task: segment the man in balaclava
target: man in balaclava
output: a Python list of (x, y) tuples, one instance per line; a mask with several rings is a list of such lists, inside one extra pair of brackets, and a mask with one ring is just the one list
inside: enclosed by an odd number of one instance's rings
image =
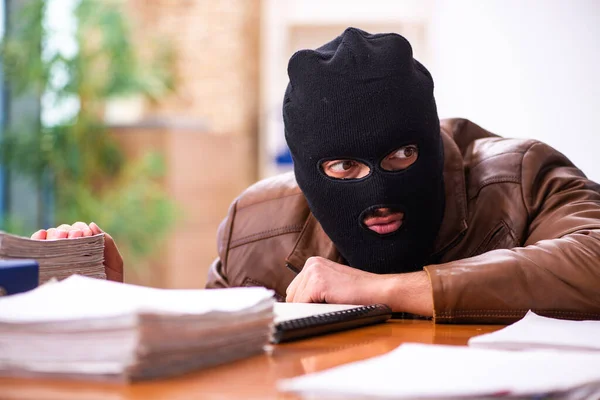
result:
[[(312, 212), (347, 262), (349, 266), (374, 273), (394, 273), (416, 271), (432, 261), (430, 255), (444, 213), (443, 150), (431, 76), (425, 67), (413, 58), (411, 46), (404, 38), (396, 34), (370, 34), (351, 27), (333, 41), (315, 50), (298, 51), (290, 60), (288, 70), (290, 81), (285, 94), (283, 110), (286, 139), (293, 157), (295, 176)], [(415, 162), (393, 170), (385, 161), (401, 148), (403, 157), (408, 145)], [(328, 175), (327, 161), (338, 161), (337, 170), (363, 167), (366, 176), (338, 177)]]
[[(438, 121), (431, 75), (412, 55), (411, 45), (398, 34), (370, 34), (350, 27), (339, 37), (317, 49), (297, 51), (288, 64), (290, 82), (284, 97), (283, 112), (286, 138), (294, 161), (294, 174), (283, 174), (255, 183), (234, 200), (218, 230), (218, 257), (211, 266), (206, 287), (262, 286), (272, 289), (280, 301), (352, 304), (386, 303), (395, 311), (435, 317), (435, 322), (509, 323), (532, 309), (554, 317), (600, 319), (600, 186), (591, 181), (560, 152), (536, 140), (510, 139), (497, 136), (463, 118)], [(109, 239), (105, 251), (106, 270), (121, 273), (124, 266), (114, 243)], [(60, 226), (63, 237), (90, 236), (99, 227), (80, 223)], [(56, 232), (42, 230), (32, 235), (36, 239), (54, 239)]]
[[(290, 59), (288, 70), (290, 81), (284, 97), (283, 112), (286, 138), (293, 158), (295, 177), (311, 211), (342, 257), (339, 263), (323, 257), (310, 257), (287, 288), (286, 301), (366, 304), (383, 301), (396, 310), (452, 320), (463, 318), (508, 318), (530, 308), (587, 311), (590, 318), (600, 318), (600, 301), (588, 302), (588, 296), (597, 297), (592, 286), (580, 282), (599, 282), (598, 261), (600, 239), (587, 240), (588, 227), (600, 227), (598, 185), (588, 181), (565, 157), (545, 145), (497, 139), (479, 127), (471, 132), (456, 124), (450, 140), (444, 146), (433, 93), (433, 80), (426, 68), (413, 58), (411, 45), (398, 34), (370, 34), (350, 27), (340, 36), (316, 50), (300, 50)], [(443, 223), (457, 233), (443, 237), (447, 254), (437, 248)], [(552, 298), (545, 295), (564, 287), (566, 280), (574, 288)], [(550, 270), (558, 279), (550, 279), (539, 267)], [(469, 194), (469, 214), (465, 212), (465, 194)], [(460, 188), (466, 176), (470, 188), (456, 191)], [(564, 188), (581, 188), (577, 193), (566, 193)], [(457, 173), (445, 168), (455, 164)], [(464, 157), (455, 146), (461, 144)], [(600, 228), (592, 236), (600, 238)], [(574, 232), (566, 241), (563, 235)], [(472, 257), (487, 252), (484, 257)]]

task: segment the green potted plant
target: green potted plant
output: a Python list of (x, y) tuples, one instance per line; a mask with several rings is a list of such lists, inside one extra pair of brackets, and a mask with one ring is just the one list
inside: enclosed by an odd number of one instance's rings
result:
[[(40, 191), (45, 186), (49, 188), (53, 205), (39, 201), (40, 213), (52, 216), (55, 223), (71, 223), (77, 221), (93, 221), (114, 236), (126, 257), (144, 258), (165, 238), (175, 214), (174, 204), (161, 188), (159, 181), (164, 169), (161, 157), (151, 153), (135, 161), (126, 159), (116, 140), (104, 122), (104, 109), (108, 101), (119, 97), (140, 96), (155, 101), (173, 89), (171, 67), (173, 59), (169, 47), (164, 45), (144, 49), (143, 56), (137, 49), (121, 3), (102, 0), (78, 0), (73, 13), (75, 24), (71, 39), (75, 45), (72, 54), (52, 51), (50, 39), (53, 33), (44, 19), (53, 0), (32, 0), (26, 2), (9, 34), (2, 43), (2, 61), (6, 79), (14, 96), (24, 93), (42, 100), (42, 108), (58, 108), (71, 104), (71, 113), (54, 122), (32, 121), (15, 120), (4, 132), (0, 145), (0, 162), (5, 170), (14, 171), (35, 183)], [(20, 234), (28, 234), (41, 227), (41, 220), (36, 227), (22, 226)], [(15, 223), (9, 214), (7, 221)]]

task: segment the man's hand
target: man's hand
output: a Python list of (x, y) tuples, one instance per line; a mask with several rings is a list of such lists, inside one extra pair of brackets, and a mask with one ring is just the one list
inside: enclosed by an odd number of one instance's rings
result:
[(431, 317), (433, 313), (433, 304), (430, 281), (424, 271), (403, 274), (383, 275), (370, 273), (350, 267), (319, 257), (312, 257), (307, 260), (301, 273), (292, 281), (287, 290), (286, 302), (301, 302), (351, 304), (364, 305), (368, 304), (383, 303), (389, 305), (394, 312), (407, 312)]
[(68, 239), (94, 235), (104, 233), (105, 246), (104, 249), (104, 261), (105, 271), (108, 280), (123, 282), (123, 260), (113, 239), (110, 235), (104, 232), (93, 222), (89, 224), (82, 222), (77, 222), (71, 225), (63, 224), (55, 228), (51, 228), (47, 230), (39, 230), (32, 235), (30, 239), (44, 240)]

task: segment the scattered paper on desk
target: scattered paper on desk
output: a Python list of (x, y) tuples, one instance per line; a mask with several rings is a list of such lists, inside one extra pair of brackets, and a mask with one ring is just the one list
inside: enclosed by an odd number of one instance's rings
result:
[(74, 274), (78, 274), (95, 278), (106, 279), (104, 264), (104, 234), (70, 239), (52, 240), (35, 240), (0, 232), (0, 259), (35, 259), (39, 266), (39, 283), (41, 284), (52, 278), (63, 279)]
[(589, 350), (600, 351), (600, 321), (574, 321), (549, 318), (540, 316), (529, 310), (524, 318), (515, 323), (497, 331), (471, 338), (468, 342), (469, 346), (513, 350), (540, 349), (554, 349)]
[(555, 351), (513, 352), (455, 346), (405, 344), (385, 355), (296, 378), (279, 381), (278, 386), (279, 390), (294, 392), (306, 396), (349, 398), (353, 397), (370, 398), (461, 398), (469, 396), (525, 396), (570, 391), (578, 389), (591, 393), (600, 393), (600, 353)]
[(117, 380), (135, 380), (174, 375), (198, 368), (219, 364), (259, 353), (268, 341), (273, 320), (273, 292), (263, 288), (247, 288), (204, 290), (171, 290), (143, 287), (83, 277), (75, 275), (60, 282), (45, 284), (32, 291), (0, 299), (0, 374), (28, 376), (63, 376), (73, 378)]

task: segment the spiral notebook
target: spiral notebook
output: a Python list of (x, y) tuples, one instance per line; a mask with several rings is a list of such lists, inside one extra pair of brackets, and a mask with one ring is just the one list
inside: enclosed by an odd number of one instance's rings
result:
[(280, 343), (360, 327), (387, 321), (392, 315), (392, 311), (388, 306), (381, 304), (367, 305), (363, 306), (357, 305), (322, 304), (292, 303), (276, 303), (274, 308), (275, 316), (275, 321), (271, 338), (271, 343)]

